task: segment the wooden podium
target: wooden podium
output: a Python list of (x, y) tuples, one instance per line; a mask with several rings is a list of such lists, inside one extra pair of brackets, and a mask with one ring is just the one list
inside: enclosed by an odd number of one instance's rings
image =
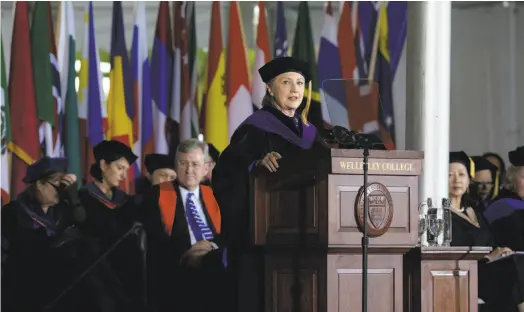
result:
[[(359, 229), (362, 196), (358, 193), (363, 183), (362, 150), (324, 149), (313, 149), (295, 158), (282, 159), (277, 173), (260, 170), (253, 173), (252, 198), (252, 243), (264, 250), (262, 257), (265, 271), (264, 311), (270, 312), (361, 312), (361, 244), (362, 234)], [(423, 153), (414, 151), (370, 151), (368, 183), (376, 183), (369, 190), (369, 227), (371, 232), (386, 232), (381, 236), (370, 239), (368, 266), (368, 312), (409, 311), (477, 311), (477, 259), (483, 256), (490, 248), (416, 248), (418, 237), (419, 180), (421, 175)]]

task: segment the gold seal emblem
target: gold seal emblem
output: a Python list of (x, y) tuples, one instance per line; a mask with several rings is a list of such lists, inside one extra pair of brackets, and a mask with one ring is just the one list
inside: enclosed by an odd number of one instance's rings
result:
[[(391, 224), (393, 216), (393, 203), (391, 195), (388, 190), (387, 187), (380, 183), (369, 183), (367, 188), (368, 202), (368, 233), (369, 237), (378, 237), (384, 234), (389, 228)], [(358, 192), (355, 202), (355, 218), (360, 231), (363, 232), (364, 222), (364, 187), (361, 187)]]

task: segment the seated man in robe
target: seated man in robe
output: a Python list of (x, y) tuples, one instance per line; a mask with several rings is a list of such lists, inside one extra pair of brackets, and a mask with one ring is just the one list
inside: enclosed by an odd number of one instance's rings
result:
[(206, 143), (193, 139), (179, 143), (176, 154), (176, 163), (177, 181), (166, 182), (153, 186), (143, 205), (144, 212), (143, 221), (147, 232), (149, 255), (149, 281), (150, 297), (158, 311), (227, 311), (224, 306), (225, 298), (223, 294), (226, 274), (225, 252), (220, 239), (221, 225), (221, 217), (220, 210), (210, 187), (200, 184), (207, 172), (206, 159)]

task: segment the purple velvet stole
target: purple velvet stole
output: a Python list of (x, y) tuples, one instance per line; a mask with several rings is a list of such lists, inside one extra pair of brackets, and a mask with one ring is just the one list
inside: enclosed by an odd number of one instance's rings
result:
[(494, 202), (488, 207), (484, 213), (484, 215), (490, 224), (494, 222), (499, 219), (506, 217), (517, 211), (524, 211), (524, 200), (522, 200), (511, 198), (504, 198)]
[(304, 150), (310, 149), (315, 141), (317, 130), (315, 126), (311, 123), (308, 125), (302, 124), (303, 128), (303, 135), (300, 137), (290, 129), (271, 113), (264, 110), (259, 110), (250, 116), (241, 124), (239, 128), (244, 125), (252, 125), (264, 131), (276, 134), (289, 142), (294, 144)]
[(89, 193), (91, 195), (102, 203), (109, 208), (113, 209), (118, 207), (124, 204), (125, 202), (126, 193), (116, 187), (113, 191), (113, 199), (108, 198), (106, 194), (101, 191), (95, 183), (91, 182), (85, 186)]
[(46, 234), (48, 237), (56, 235), (56, 224), (47, 219), (43, 216), (38, 215), (35, 211), (31, 210), (26, 204), (20, 202), (21, 205), (24, 211), (33, 221), (33, 228), (36, 229), (43, 227), (46, 231)]

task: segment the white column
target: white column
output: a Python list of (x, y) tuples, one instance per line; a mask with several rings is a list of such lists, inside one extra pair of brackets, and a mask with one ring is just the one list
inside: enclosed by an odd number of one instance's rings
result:
[(450, 71), (451, 15), (451, 3), (448, 1), (428, 2), (408, 2), (408, 11), (407, 64), (407, 113), (406, 120), (407, 124), (406, 145), (407, 149), (424, 150), (424, 156), (422, 182), (419, 194), (421, 200), (431, 197), (436, 199), (448, 197), (449, 145)]
[(518, 139), (519, 129), (518, 120), (516, 80), (517, 79), (516, 72), (516, 42), (517, 38), (516, 21), (517, 8), (515, 2), (510, 1), (508, 9), (508, 27), (509, 41), (508, 46), (509, 56), (508, 54), (509, 62), (508, 74), (509, 78), (509, 100), (507, 104), (506, 114), (507, 118), (506, 129), (507, 133), (506, 140), (506, 150), (509, 151), (515, 149), (518, 144)]

